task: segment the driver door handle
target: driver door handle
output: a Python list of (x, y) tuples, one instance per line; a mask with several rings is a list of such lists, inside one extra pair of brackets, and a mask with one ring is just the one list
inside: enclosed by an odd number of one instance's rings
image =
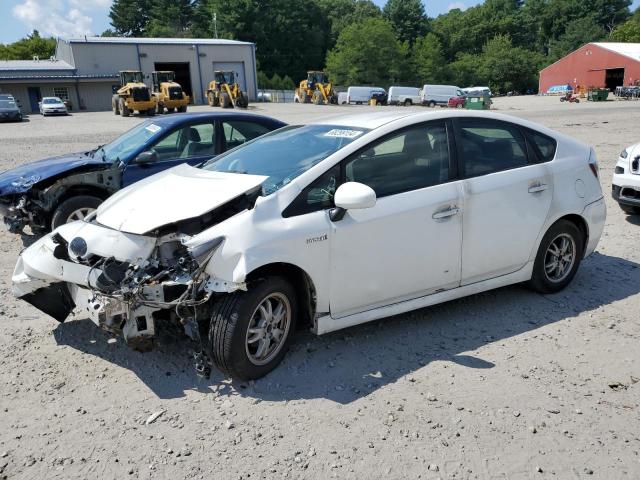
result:
[(541, 192), (547, 189), (548, 185), (540, 183), (537, 184), (531, 185), (528, 189), (529, 194), (530, 193), (536, 193)]
[(461, 209), (456, 206), (454, 206), (446, 210), (436, 211), (438, 212), (433, 213), (432, 218), (436, 220), (443, 219), (457, 214), (461, 211), (459, 210)]

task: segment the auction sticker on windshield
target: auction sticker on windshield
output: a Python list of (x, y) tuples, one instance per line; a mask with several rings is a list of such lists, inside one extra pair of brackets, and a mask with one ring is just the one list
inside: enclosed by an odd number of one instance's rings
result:
[(352, 130), (337, 129), (333, 129), (324, 134), (328, 137), (350, 138), (354, 138), (362, 134), (362, 131)]
[(146, 127), (146, 130), (154, 134), (160, 131), (161, 129), (162, 128), (154, 124), (151, 124)]

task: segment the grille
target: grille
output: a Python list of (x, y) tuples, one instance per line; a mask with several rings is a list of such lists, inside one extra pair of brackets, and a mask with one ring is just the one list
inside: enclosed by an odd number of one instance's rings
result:
[(182, 99), (182, 89), (179, 87), (170, 87), (169, 90), (169, 98), (172, 100), (178, 100)]
[(150, 97), (148, 89), (144, 88), (136, 88), (132, 89), (132, 96), (134, 101), (149, 101)]

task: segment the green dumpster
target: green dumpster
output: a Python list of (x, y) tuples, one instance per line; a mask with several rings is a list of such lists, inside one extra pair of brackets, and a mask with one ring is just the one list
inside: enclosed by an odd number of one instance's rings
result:
[(592, 89), (588, 91), (587, 96), (587, 100), (590, 101), (597, 102), (601, 101), (605, 101), (608, 99), (609, 91), (609, 90), (605, 88), (603, 89)]
[(481, 110), (490, 109), (491, 100), (489, 95), (483, 95), (481, 96), (468, 96), (465, 101), (465, 108), (472, 110)]

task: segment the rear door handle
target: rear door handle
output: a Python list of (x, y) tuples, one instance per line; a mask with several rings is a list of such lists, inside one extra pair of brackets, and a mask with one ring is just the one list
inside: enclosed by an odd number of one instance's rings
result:
[(544, 184), (537, 184), (529, 187), (528, 190), (529, 193), (536, 193), (541, 192), (547, 189), (548, 187), (548, 185)]
[(434, 220), (442, 219), (458, 214), (460, 210), (458, 207), (453, 207), (443, 211), (438, 211), (433, 214), (432, 217)]

